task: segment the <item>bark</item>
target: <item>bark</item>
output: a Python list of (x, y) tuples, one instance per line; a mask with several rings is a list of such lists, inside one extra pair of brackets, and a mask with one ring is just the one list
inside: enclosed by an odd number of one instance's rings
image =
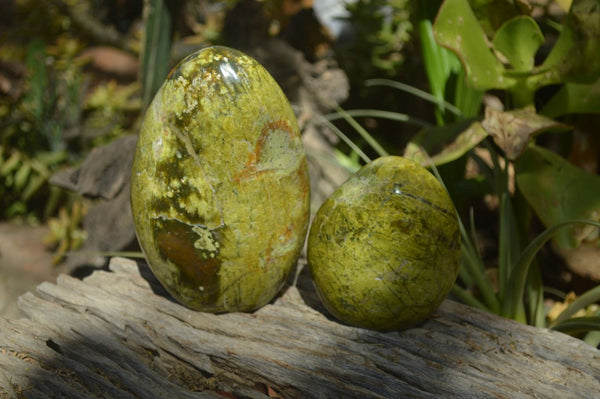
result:
[(154, 279), (145, 264), (113, 257), (109, 271), (97, 271), (82, 281), (63, 274), (55, 284), (43, 283), (36, 294), (28, 293), (19, 299), (20, 307), (29, 318), (16, 320), (0, 318), (0, 397), (73, 397), (173, 398), (212, 397), (259, 398), (275, 397), (292, 398), (411, 398), (473, 398), (502, 397), (593, 398), (600, 392), (600, 351), (564, 334), (523, 325), (448, 300), (421, 326), (400, 332), (382, 333), (346, 326), (331, 319), (322, 312), (309, 282), (301, 277), (270, 304), (253, 313), (210, 314), (192, 311), (174, 302)]

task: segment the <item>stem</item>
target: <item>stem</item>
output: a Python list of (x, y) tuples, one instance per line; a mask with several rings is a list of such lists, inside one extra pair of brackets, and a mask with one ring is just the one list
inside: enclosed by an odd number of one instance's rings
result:
[(533, 89), (525, 82), (521, 82), (509, 90), (511, 97), (513, 101), (513, 108), (523, 108), (527, 106), (534, 105), (535, 89)]

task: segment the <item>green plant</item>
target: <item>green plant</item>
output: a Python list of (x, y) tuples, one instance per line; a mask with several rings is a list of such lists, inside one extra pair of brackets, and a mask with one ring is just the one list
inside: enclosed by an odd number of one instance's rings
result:
[[(350, 78), (362, 81), (369, 77), (383, 73), (389, 76), (395, 75), (405, 59), (405, 48), (409, 40), (412, 29), (412, 24), (410, 20), (410, 9), (408, 0), (359, 0), (355, 2), (348, 2), (346, 6), (349, 13), (348, 17), (344, 17), (351, 29), (348, 37), (344, 37), (344, 39), (337, 49)], [(357, 53), (365, 56), (357, 57)]]
[(82, 123), (82, 128), (85, 132), (86, 142), (84, 147), (94, 147), (106, 144), (116, 138), (135, 130), (141, 108), (140, 91), (140, 84), (136, 81), (126, 85), (118, 84), (113, 79), (96, 87), (89, 93), (83, 106), (86, 116)]
[[(487, 169), (499, 200), (499, 233), (498, 288), (493, 287), (472, 237), (463, 229), (464, 266), (461, 272), (462, 283), (476, 285), (481, 302), (457, 286), (454, 292), (465, 301), (517, 320), (540, 326), (547, 325), (543, 309), (544, 291), (540, 270), (534, 260), (537, 251), (552, 237), (561, 247), (576, 247), (590, 235), (590, 230), (580, 227), (585, 226), (598, 230), (597, 211), (600, 207), (600, 177), (577, 168), (557, 154), (534, 144), (534, 136), (546, 131), (567, 131), (568, 127), (551, 119), (564, 113), (600, 112), (600, 108), (590, 109), (585, 101), (576, 102), (570, 101), (573, 91), (589, 101), (598, 101), (597, 87), (600, 74), (600, 55), (598, 44), (590, 42), (600, 27), (600, 3), (596, 1), (574, 1), (557, 40), (550, 52), (540, 65), (535, 65), (535, 55), (544, 39), (537, 22), (517, 7), (477, 8), (465, 0), (446, 0), (439, 10), (433, 30), (439, 44), (450, 49), (460, 57), (468, 86), (484, 91), (502, 89), (508, 94), (507, 103), (516, 109), (508, 111), (487, 110), (483, 122), (476, 122), (469, 128), (479, 130), (481, 141), (490, 136), (497, 147), (486, 144), (492, 156), (493, 166)], [(593, 293), (582, 296), (585, 300), (571, 305), (570, 313), (557, 319), (551, 327), (565, 331), (574, 331), (573, 322), (580, 329), (583, 324), (568, 318), (577, 309), (589, 305), (588, 299), (599, 300)], [(542, 108), (541, 114), (535, 111), (535, 96), (540, 87), (561, 84), (561, 88)], [(548, 228), (531, 242), (527, 241), (530, 219), (530, 208)], [(508, 165), (515, 166), (516, 191), (512, 195), (508, 188)], [(586, 319), (586, 328), (598, 329), (600, 317)], [(502, 163), (496, 149), (503, 151)], [(478, 144), (475, 139), (469, 145)]]
[(171, 47), (174, 28), (174, 23), (177, 10), (177, 2), (166, 0), (149, 0), (144, 7), (144, 33), (141, 60), (142, 104), (142, 109), (145, 110), (148, 106), (169, 72)]
[[(49, 187), (48, 180), (53, 172), (67, 161), (68, 156), (62, 135), (63, 131), (77, 124), (81, 115), (82, 85), (81, 64), (74, 59), (78, 46), (76, 42), (65, 37), (59, 37), (55, 46), (48, 46), (40, 40), (32, 40), (26, 47), (22, 56), (26, 71), (23, 92), (16, 100), (8, 98), (0, 98), (0, 106), (2, 117), (0, 124), (0, 205), (2, 218), (24, 217), (36, 219), (44, 219), (53, 213), (60, 196), (60, 191)], [(8, 48), (4, 48), (8, 53), (12, 51)], [(19, 53), (13, 49), (12, 53)]]
[[(498, 199), (499, 232), (497, 278), (481, 256), (474, 226), (474, 215), (470, 214), (470, 231), (461, 225), (463, 240), (463, 262), (453, 293), (465, 302), (497, 314), (539, 326), (548, 326), (566, 332), (579, 333), (600, 328), (600, 315), (572, 319), (575, 313), (600, 299), (600, 289), (596, 288), (584, 294), (549, 325), (544, 310), (544, 288), (541, 272), (536, 260), (537, 251), (550, 239), (563, 248), (573, 248), (585, 241), (594, 242), (600, 223), (597, 218), (600, 207), (600, 177), (574, 166), (560, 155), (535, 143), (535, 138), (543, 132), (567, 132), (570, 127), (553, 119), (567, 114), (600, 113), (600, 44), (593, 39), (600, 31), (600, 2), (593, 0), (574, 1), (549, 54), (537, 65), (535, 57), (545, 39), (537, 23), (518, 2), (470, 2), (466, 0), (446, 0), (440, 5), (434, 24), (429, 2), (420, 3), (419, 33), (431, 95), (426, 95), (398, 82), (381, 80), (370, 82), (409, 91), (434, 103), (437, 126), (425, 128), (406, 146), (404, 155), (436, 169), (461, 210), (465, 202), (460, 193), (468, 187), (474, 195), (494, 194)], [(508, 111), (486, 108), (484, 118), (479, 117), (483, 93), (492, 91), (505, 93), (504, 101)], [(479, 166), (482, 176), (468, 181), (464, 178), (466, 161), (469, 156)], [(546, 230), (533, 239), (529, 239), (533, 212), (545, 224)], [(551, 85), (559, 90), (548, 100), (536, 96), (541, 88)], [(490, 155), (491, 161), (487, 163), (473, 151), (477, 147), (482, 147)], [(597, 335), (591, 331), (583, 338), (591, 342), (597, 339)], [(509, 188), (513, 170), (517, 187)], [(344, 118), (356, 112), (349, 111)]]
[(44, 238), (44, 243), (55, 248), (53, 260), (53, 264), (59, 264), (69, 252), (80, 248), (87, 238), (87, 234), (81, 226), (83, 219), (87, 210), (87, 205), (80, 197), (75, 197), (69, 207), (64, 206), (60, 208), (57, 216), (48, 219), (49, 234)]

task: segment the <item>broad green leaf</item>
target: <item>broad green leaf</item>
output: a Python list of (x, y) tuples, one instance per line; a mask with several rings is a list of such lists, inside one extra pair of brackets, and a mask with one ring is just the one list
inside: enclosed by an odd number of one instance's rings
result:
[(504, 23), (496, 33), (493, 42), (494, 48), (505, 56), (512, 66), (514, 71), (520, 72), (533, 70), (534, 66), (534, 58), (537, 51), (544, 41), (543, 35), (537, 23), (530, 16), (520, 15)]
[[(434, 37), (432, 23), (428, 20), (424, 19), (419, 22), (419, 31), (424, 62), (432, 94), (442, 103), (446, 99), (450, 100), (462, 113), (465, 117), (473, 117), (478, 115), (482, 99), (483, 93), (467, 85), (462, 66), (457, 56), (449, 50), (441, 46), (435, 41)], [(438, 105), (436, 112), (436, 118), (439, 125), (443, 125), (448, 120), (443, 117), (444, 106)], [(453, 90), (447, 93), (448, 83), (452, 78), (454, 74), (456, 83), (453, 86)]]
[[(519, 188), (545, 226), (553, 226), (563, 222), (577, 219), (600, 220), (600, 176), (589, 173), (573, 165), (552, 151), (536, 146), (530, 146), (519, 159), (516, 165), (516, 180)], [(572, 248), (576, 247), (598, 228), (588, 226), (576, 225), (572, 227), (560, 230), (555, 237), (556, 243), (563, 248)]]
[(438, 99), (440, 103), (444, 100), (444, 91), (446, 82), (451, 71), (448, 54), (448, 50), (436, 44), (434, 37), (432, 25), (430, 21), (425, 19), (418, 22), (421, 47), (423, 55), (424, 64), (427, 74), (432, 94)]
[(485, 90), (493, 88), (501, 89), (509, 87), (513, 84), (513, 80), (503, 76), (505, 69), (498, 59), (493, 54), (487, 43), (485, 34), (467, 0), (445, 0), (439, 11), (434, 24), (434, 35), (439, 44), (452, 50), (459, 56), (467, 75), (467, 80), (474, 89)]
[(541, 132), (550, 130), (559, 131), (564, 131), (569, 128), (565, 125), (544, 116), (537, 114), (533, 105), (528, 107), (506, 112), (495, 110), (491, 108), (486, 108), (485, 117), (482, 123), (483, 128), (492, 136), (495, 142), (504, 152), (508, 159), (513, 160), (517, 158), (523, 151), (533, 136)]
[(525, 14), (529, 15), (531, 12), (531, 7), (525, 0), (469, 0), (470, 5), (479, 22), (482, 26), (488, 37), (492, 38), (497, 30), (506, 21), (516, 16)]
[(543, 70), (550, 69), (545, 75), (546, 84), (567, 82), (590, 83), (596, 80), (600, 75), (600, 0), (574, 0), (561, 33), (551, 52), (542, 65)]
[(436, 119), (439, 125), (444, 125), (444, 120), (443, 115), (444, 107), (440, 104), (443, 104), (445, 97), (445, 89), (447, 81), (451, 71), (450, 60), (450, 56), (454, 56), (449, 50), (438, 45), (434, 38), (432, 25), (430, 20), (426, 19), (421, 19), (418, 24), (420, 40), (424, 64), (432, 95), (438, 100), (438, 106), (435, 112)]
[(464, 121), (463, 123), (430, 129), (426, 129), (421, 132), (407, 145), (403, 156), (421, 164), (424, 166), (430, 166), (432, 162), (437, 166), (451, 162), (459, 158), (479, 144), (487, 136), (487, 132), (484, 130), (479, 122), (470, 123), (467, 127)]
[(560, 90), (553, 96), (540, 112), (549, 117), (554, 118), (568, 114), (585, 113), (600, 114), (600, 78), (591, 84), (567, 83), (562, 86)]
[(484, 92), (473, 88), (467, 84), (467, 80), (461, 66), (457, 77), (454, 92), (454, 105), (461, 110), (464, 117), (477, 117), (480, 113), (481, 106), (483, 99)]

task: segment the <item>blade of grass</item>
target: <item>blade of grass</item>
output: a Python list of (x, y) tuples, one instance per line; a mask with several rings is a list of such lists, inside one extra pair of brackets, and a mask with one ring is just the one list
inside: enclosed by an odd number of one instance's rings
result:
[[(466, 266), (467, 273), (471, 276), (482, 296), (488, 311), (499, 314), (501, 307), (492, 285), (485, 273), (485, 267), (478, 253), (474, 248), (472, 243), (460, 217), (457, 215), (462, 240), (461, 245), (461, 251), (463, 259), (462, 266)], [(444, 188), (448, 192), (439, 172), (433, 163), (431, 163), (433, 173)], [(421, 147), (423, 154), (430, 159), (425, 149)]]
[(173, 6), (169, 7), (169, 0), (150, 0), (145, 2), (144, 13), (145, 20), (141, 67), (142, 87), (142, 111), (147, 108), (169, 71), (169, 65), (171, 46), (171, 38), (173, 30)]
[(325, 118), (319, 115), (318, 120), (319, 121), (329, 128), (345, 143), (355, 152), (356, 152), (365, 163), (368, 163), (372, 160), (338, 128), (335, 125)]
[(470, 207), (469, 212), (469, 218), (470, 238), (472, 243), (473, 249), (476, 253), (479, 258), (481, 258), (481, 253), (479, 249), (481, 246), (478, 239), (475, 226), (474, 215), (474, 211), (473, 207)]
[(588, 220), (573, 220), (556, 224), (548, 228), (534, 239), (530, 243), (521, 253), (514, 269), (510, 277), (505, 298), (504, 297), (502, 313), (507, 318), (515, 319), (519, 309), (519, 305), (522, 301), (528, 274), (532, 262), (537, 253), (547, 241), (553, 238), (559, 230), (570, 225), (577, 224), (583, 224), (595, 226), (600, 228), (600, 222)]
[(473, 280), (482, 297), (485, 304), (488, 310), (496, 314), (500, 312), (501, 307), (498, 298), (495, 293), (492, 285), (486, 275), (483, 262), (474, 249), (469, 237), (459, 217), (459, 225), (462, 240), (461, 249), (464, 261), (461, 266), (466, 267), (466, 271)]
[(366, 87), (379, 86), (386, 86), (390, 87), (407, 92), (415, 96), (437, 105), (443, 107), (449, 111), (457, 116), (462, 116), (462, 112), (457, 107), (446, 101), (441, 101), (431, 94), (427, 92), (406, 84), (399, 82), (387, 79), (370, 79), (366, 81)]
[(530, 268), (530, 272), (527, 279), (526, 289), (528, 301), (528, 324), (541, 328), (546, 326), (546, 322), (544, 304), (544, 289), (541, 274), (539, 267)]
[(507, 285), (513, 268), (516, 263), (517, 257), (520, 251), (515, 223), (515, 218), (509, 193), (506, 186), (504, 192), (500, 195), (499, 234), (498, 264), (499, 290), (499, 295), (500, 299), (504, 298)]
[(485, 305), (474, 297), (471, 293), (455, 284), (451, 290), (451, 294), (455, 296), (459, 300), (465, 304), (481, 309), (490, 313), (490, 309)]
[(357, 121), (350, 115), (338, 105), (335, 106), (336, 112), (340, 114), (359, 134), (373, 149), (380, 156), (385, 156), (389, 155), (389, 154)]
[(589, 345), (597, 349), (600, 345), (600, 331), (596, 330), (594, 330), (587, 333), (583, 340), (585, 342)]
[(579, 317), (566, 320), (559, 324), (552, 327), (553, 330), (559, 331), (570, 334), (577, 333), (585, 332), (593, 330), (600, 330), (600, 316), (594, 316), (592, 317)]
[[(368, 117), (386, 119), (401, 122), (409, 123), (417, 126), (426, 128), (433, 126), (429, 123), (402, 113), (373, 109), (353, 109), (351, 110), (344, 110), (347, 114), (353, 117)], [(342, 119), (344, 119), (344, 116), (338, 113), (332, 113), (324, 116), (327, 119), (331, 121)]]
[(508, 282), (510, 275), (510, 259), (512, 258), (510, 252), (511, 250), (509, 233), (507, 227), (509, 223), (507, 215), (508, 211), (509, 202), (507, 199), (506, 193), (503, 193), (500, 198), (500, 211), (499, 216), (500, 222), (499, 227), (498, 250), (498, 273), (499, 295), (501, 299), (505, 297), (505, 288)]
[(584, 309), (588, 306), (596, 302), (600, 302), (600, 286), (598, 286), (592, 289), (591, 289), (580, 296), (576, 299), (564, 310), (560, 314), (553, 323), (553, 326), (561, 323), (569, 319), (576, 313), (580, 310)]

